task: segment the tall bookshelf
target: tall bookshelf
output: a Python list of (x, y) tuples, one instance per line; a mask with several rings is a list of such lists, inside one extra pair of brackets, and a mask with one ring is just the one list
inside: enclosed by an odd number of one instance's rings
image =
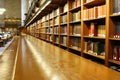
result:
[[(43, 14), (42, 10), (41, 13), (35, 13), (36, 15), (36, 17), (32, 16), (34, 17), (27, 23), (26, 24), (27, 29), (27, 33), (35, 37), (51, 43), (60, 47), (64, 48), (68, 50), (73, 50), (79, 52), (79, 55), (83, 57), (90, 57), (92, 60), (93, 58), (97, 61), (98, 60), (103, 62), (105, 66), (110, 66), (111, 64), (120, 65), (120, 26), (119, 28), (120, 20), (119, 22), (120, 17), (119, 6), (118, 8), (120, 1), (118, 0), (48, 0), (51, 1), (43, 10), (45, 12), (43, 16), (42, 12)], [(43, 7), (45, 5), (44, 3)]]

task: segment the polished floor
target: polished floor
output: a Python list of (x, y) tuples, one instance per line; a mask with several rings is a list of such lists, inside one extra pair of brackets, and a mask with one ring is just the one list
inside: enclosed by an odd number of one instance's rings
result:
[(60, 48), (49, 43), (47, 43), (43, 41), (27, 35), (25, 36), (23, 36), (20, 40), (20, 45), (17, 62), (16, 69), (14, 77), (14, 80), (120, 80), (120, 73), (115, 71), (100, 64), (98, 64), (89, 60), (83, 58), (67, 51)]
[(4, 54), (0, 55), (0, 80), (11, 80), (13, 75), (12, 73), (13, 73), (15, 58), (17, 50), (18, 43), (19, 39), (19, 37), (14, 37), (12, 42), (6, 49), (3, 53)]
[(83, 58), (60, 48), (51, 44), (27, 35), (25, 35), (20, 37), (15, 37), (13, 41), (10, 46), (6, 49), (2, 56), (0, 56), (0, 80), (120, 80), (120, 73), (113, 70), (102, 65), (91, 61)]

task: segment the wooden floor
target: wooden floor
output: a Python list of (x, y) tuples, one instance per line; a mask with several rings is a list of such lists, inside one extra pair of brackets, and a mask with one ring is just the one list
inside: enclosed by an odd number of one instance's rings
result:
[(120, 80), (120, 73), (113, 70), (102, 65), (91, 61), (83, 58), (60, 48), (49, 43), (47, 43), (43, 41), (32, 37), (27, 35), (28, 36), (23, 36), (20, 40), (20, 44), (18, 54), (16, 69), (14, 77), (14, 80)]
[(11, 80), (13, 75), (12, 73), (13, 73), (15, 58), (17, 50), (18, 43), (19, 37), (14, 37), (12, 42), (6, 49), (3, 53), (4, 54), (0, 55), (0, 80)]

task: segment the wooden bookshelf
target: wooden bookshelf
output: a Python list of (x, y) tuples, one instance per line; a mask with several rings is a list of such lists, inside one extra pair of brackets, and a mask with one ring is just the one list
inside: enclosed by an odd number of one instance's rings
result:
[(93, 36), (84, 36), (84, 38), (88, 38), (97, 39), (105, 39), (105, 37), (101, 37), (95, 36), (91, 37)]
[[(116, 33), (117, 28), (116, 27), (116, 22), (119, 21), (120, 17), (120, 11), (116, 12), (118, 13), (114, 13), (114, 0), (50, 0), (49, 4), (48, 2), (47, 4), (47, 0), (46, 0), (44, 6), (43, 10), (39, 9), (38, 10), (32, 17), (32, 19), (30, 16), (26, 18), (27, 20), (25, 21), (27, 21), (25, 26), (27, 27), (27, 33), (29, 33), (31, 35), (41, 39), (45, 41), (50, 42), (56, 45), (65, 47), (68, 51), (69, 49), (73, 50), (78, 51), (82, 57), (86, 57), (83, 54), (88, 55), (104, 60), (105, 65), (108, 66), (109, 66), (109, 62), (114, 63), (119, 65), (120, 64), (119, 61), (117, 61), (113, 60), (113, 54), (114, 50), (113, 50), (115, 45), (120, 46), (120, 44), (116, 44), (119, 43), (120, 43), (119, 32), (119, 27), (117, 32)], [(84, 52), (85, 48), (85, 42), (89, 42), (89, 41), (93, 42), (92, 44), (96, 43), (97, 42), (104, 43), (104, 48), (103, 52), (105, 53), (105, 56), (95, 55), (88, 52)], [(52, 29), (50, 33), (49, 31), (49, 27), (50, 28)], [(65, 42), (61, 39), (64, 38), (65, 40)], [(116, 34), (118, 38), (115, 38)], [(98, 43), (97, 46), (99, 46)]]
[(93, 53), (85, 52), (84, 53), (84, 54), (88, 54), (88, 55), (92, 56), (105, 60), (105, 56), (97, 55)]
[(109, 62), (120, 65), (120, 61), (113, 60), (109, 60)]

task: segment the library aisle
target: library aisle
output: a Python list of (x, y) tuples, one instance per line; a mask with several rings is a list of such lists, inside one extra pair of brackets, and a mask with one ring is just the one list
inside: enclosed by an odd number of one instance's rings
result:
[(20, 47), (19, 49), (17, 62), (16, 69), (14, 77), (14, 80), (120, 80), (120, 73), (113, 70), (104, 66), (104, 65), (99, 64), (83, 58), (79, 56), (58, 47), (46, 42), (35, 38), (31, 36), (25, 35), (26, 36), (22, 36), (22, 37), (20, 40)]
[(0, 54), (0, 80), (11, 80), (14, 67), (14, 63), (17, 50), (18, 43), (19, 39), (19, 37), (15, 36), (17, 37), (14, 37), (12, 42), (11, 43), (5, 50), (1, 56)]

